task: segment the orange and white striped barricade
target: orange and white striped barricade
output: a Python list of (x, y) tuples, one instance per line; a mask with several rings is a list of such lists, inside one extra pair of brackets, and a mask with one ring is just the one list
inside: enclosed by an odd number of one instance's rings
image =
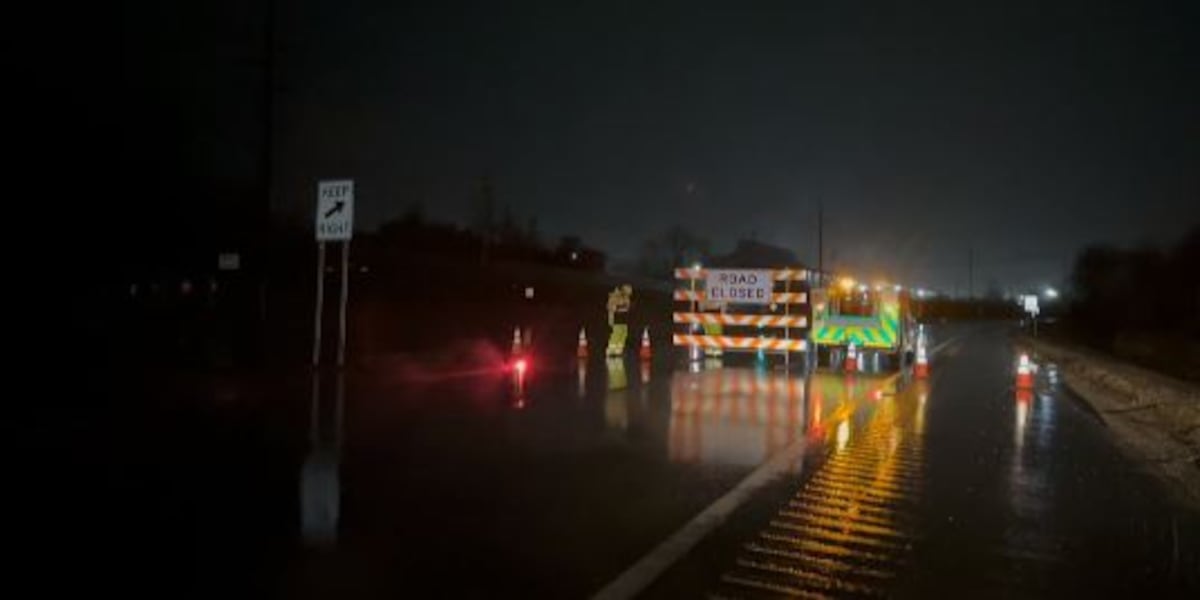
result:
[[(684, 330), (673, 335), (673, 345), (690, 347), (692, 357), (698, 356), (698, 349), (783, 353), (806, 352), (810, 317), (808, 285), (809, 273), (806, 269), (791, 268), (771, 269), (725, 269), (681, 268), (675, 270), (675, 277), (684, 283), (674, 294), (674, 301), (683, 307), (673, 313), (673, 322)], [(706, 312), (700, 309), (702, 304), (721, 303), (725, 308), (720, 312)], [(720, 334), (705, 333), (702, 329), (703, 325), (722, 325)]]

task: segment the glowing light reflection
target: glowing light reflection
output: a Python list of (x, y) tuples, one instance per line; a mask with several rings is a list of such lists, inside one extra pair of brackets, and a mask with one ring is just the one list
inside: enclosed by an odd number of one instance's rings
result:
[(696, 462), (716, 464), (757, 465), (796, 440), (803, 427), (805, 388), (805, 379), (745, 369), (720, 369), (698, 373), (676, 373), (671, 380), (671, 410), (668, 439), (668, 458), (675, 462)]
[(845, 450), (850, 438), (850, 430), (849, 421), (843, 420), (838, 426), (836, 434), (836, 448), (839, 453)]

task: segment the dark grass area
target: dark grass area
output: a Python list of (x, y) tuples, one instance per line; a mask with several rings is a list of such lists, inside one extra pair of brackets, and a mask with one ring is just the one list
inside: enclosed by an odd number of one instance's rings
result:
[(39, 582), (48, 588), (108, 590), (176, 597), (209, 597), (236, 591), (268, 596), (272, 585), (262, 574), (279, 570), (295, 519), (293, 505), (275, 501), (283, 494), (294, 495), (294, 456), (302, 439), (293, 433), (291, 407), (279, 400), (281, 391), (258, 381), (253, 386), (164, 372), (117, 372), (109, 368), (102, 372), (85, 370), (65, 377), (60, 389), (71, 391), (55, 397), (24, 425), (18, 443), (23, 455), (38, 457), (28, 468), (27, 490), (34, 494), (21, 513), (22, 522), (37, 523), (28, 552), (39, 564), (58, 565)]
[(1110, 335), (1101, 335), (1081, 329), (1079, 324), (1066, 321), (1048, 325), (1040, 324), (1038, 335), (1052, 342), (1093, 352), (1115, 360), (1127, 362), (1163, 375), (1194, 383), (1200, 383), (1200, 341), (1190, 337), (1183, 331), (1153, 331), (1123, 330)]

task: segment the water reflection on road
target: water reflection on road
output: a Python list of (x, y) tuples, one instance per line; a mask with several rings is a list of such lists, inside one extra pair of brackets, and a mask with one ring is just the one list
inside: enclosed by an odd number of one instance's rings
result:
[(843, 450), (848, 443), (854, 425), (863, 423), (877, 403), (896, 394), (898, 378), (883, 375), (853, 374), (820, 371), (805, 375), (761, 368), (724, 367), (720, 362), (709, 361), (701, 370), (674, 373), (670, 387), (671, 406), (668, 439), (668, 457), (674, 462), (752, 466), (760, 464), (785, 447), (801, 439), (811, 442), (824, 440), (831, 429), (834, 433), (833, 442)]
[(808, 476), (805, 484), (756, 536), (746, 541), (733, 566), (721, 576), (717, 595), (778, 594), (791, 595), (850, 594), (880, 595), (907, 560), (908, 550), (916, 537), (913, 510), (918, 501), (923, 458), (922, 439), (929, 386), (923, 381), (909, 387), (902, 375), (849, 374), (819, 371), (801, 377), (767, 370), (725, 368), (675, 374), (672, 381), (669, 456), (672, 461), (756, 465), (793, 443), (811, 444), (815, 453), (826, 456)]
[(905, 389), (902, 377), (819, 372), (810, 376), (807, 386), (810, 405), (806, 430), (809, 440), (825, 444), (829, 457), (819, 464), (788, 503), (771, 519), (767, 527), (745, 542), (732, 567), (721, 576), (717, 595), (742, 596), (755, 594), (817, 596), (825, 594), (879, 595), (908, 559), (907, 554), (915, 537), (913, 509), (919, 498), (919, 484), (923, 462), (923, 443), (915, 431), (923, 426), (926, 390), (923, 382)]
[(300, 470), (300, 499), (301, 537), (306, 544), (313, 546), (327, 546), (337, 542), (339, 522), (341, 515), (341, 452), (345, 404), (345, 372), (336, 373), (332, 402), (322, 402), (328, 394), (323, 394), (322, 379), (319, 371), (314, 371), (311, 380), (311, 397), (309, 409), (308, 438), (309, 449)]
[(671, 380), (671, 407), (668, 440), (668, 457), (673, 462), (723, 464), (750, 466), (758, 465), (803, 434), (805, 403), (805, 380), (780, 373), (751, 369), (717, 369), (678, 373)]
[[(1093, 571), (1130, 582), (1143, 582), (1160, 573), (1185, 573), (1190, 547), (1172, 551), (1175, 521), (1118, 462), (1118, 456), (1078, 408), (1059, 393), (1054, 365), (1044, 365), (1035, 388), (1013, 386), (1010, 348), (992, 335), (940, 353), (932, 379), (908, 381), (905, 375), (788, 370), (776, 365), (713, 360), (687, 364), (630, 360), (541, 363), (517, 386), (509, 373), (376, 389), (360, 381), (344, 403), (323, 401), (300, 475), (304, 541), (335, 548), (317, 559), (340, 555), (357, 566), (353, 578), (402, 593), (419, 584), (434, 595), (579, 597), (594, 591), (770, 461), (803, 448), (803, 466), (762, 512), (766, 517), (747, 526), (709, 580), (697, 591), (733, 597), (883, 595), (906, 590), (921, 598), (943, 589), (1066, 590)], [(1127, 556), (1157, 556), (1151, 575), (1121, 575), (1116, 566)]]
[(607, 392), (604, 402), (605, 423), (607, 427), (624, 431), (629, 428), (628, 378), (624, 361), (617, 358), (608, 358), (606, 362), (606, 382)]

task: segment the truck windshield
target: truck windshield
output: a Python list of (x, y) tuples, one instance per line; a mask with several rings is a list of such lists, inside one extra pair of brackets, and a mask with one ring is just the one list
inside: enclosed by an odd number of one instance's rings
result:
[(875, 315), (877, 301), (876, 294), (870, 290), (864, 291), (855, 290), (847, 292), (838, 292), (832, 298), (830, 315), (837, 316), (871, 317)]

